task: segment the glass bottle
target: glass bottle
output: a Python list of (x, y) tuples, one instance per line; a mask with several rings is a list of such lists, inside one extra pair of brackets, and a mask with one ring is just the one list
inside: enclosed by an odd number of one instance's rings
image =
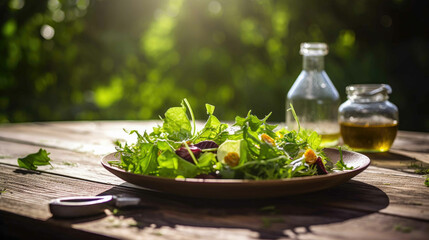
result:
[[(328, 54), (328, 46), (324, 43), (302, 43), (300, 47), (300, 54), (303, 55), (303, 69), (302, 71), (287, 94), (286, 109), (292, 104), (295, 110), (301, 126), (307, 129), (315, 130), (318, 134), (322, 136), (322, 146), (332, 146), (338, 143), (340, 135), (340, 131), (338, 123), (338, 108), (340, 104), (339, 94), (324, 69), (324, 56)], [(286, 123), (289, 130), (297, 129), (297, 124), (290, 110), (286, 111)]]
[(362, 84), (358, 85), (352, 85), (345, 88), (349, 99), (339, 107), (339, 120), (341, 133), (344, 143), (356, 151), (373, 152), (384, 152), (389, 150), (397, 134), (398, 122), (398, 108), (392, 103), (388, 99), (392, 90), (390, 86), (386, 84)]

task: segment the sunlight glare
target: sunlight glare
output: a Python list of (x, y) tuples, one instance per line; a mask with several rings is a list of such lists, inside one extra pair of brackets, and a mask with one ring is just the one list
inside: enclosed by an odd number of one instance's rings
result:
[(217, 1), (211, 1), (208, 6), (208, 9), (210, 13), (215, 14), (215, 15), (220, 13), (222, 9), (222, 8), (221, 4)]
[(40, 32), (43, 38), (46, 38), (44, 39), (49, 40), (53, 38), (55, 34), (55, 30), (54, 29), (52, 26), (48, 25), (47, 26), (46, 24), (42, 26)]
[(25, 0), (11, 0), (9, 3), (9, 7), (12, 9), (18, 10), (23, 8), (25, 4)]

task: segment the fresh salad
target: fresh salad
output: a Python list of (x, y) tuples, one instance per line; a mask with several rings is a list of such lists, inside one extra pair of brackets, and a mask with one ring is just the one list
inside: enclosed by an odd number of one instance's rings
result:
[(349, 169), (341, 159), (334, 166), (325, 154), (321, 145), (321, 138), (316, 132), (300, 128), (293, 106), (289, 109), (293, 114), (298, 124), (298, 129), (289, 131), (285, 129), (276, 130), (277, 126), (267, 123), (270, 114), (261, 120), (249, 111), (246, 117), (236, 117), (235, 122), (232, 126), (221, 122), (213, 114), (215, 109), (214, 105), (206, 104), (208, 118), (203, 128), (197, 132), (193, 111), (188, 101), (184, 99), (180, 107), (169, 108), (162, 119), (162, 125), (155, 126), (152, 132), (139, 133), (136, 129), (128, 133), (137, 135), (137, 141), (132, 144), (116, 141), (117, 156), (121, 161), (111, 161), (110, 164), (132, 173), (171, 178), (194, 178), (249, 179), (255, 180), (276, 179), (328, 174), (336, 169), (340, 170)]

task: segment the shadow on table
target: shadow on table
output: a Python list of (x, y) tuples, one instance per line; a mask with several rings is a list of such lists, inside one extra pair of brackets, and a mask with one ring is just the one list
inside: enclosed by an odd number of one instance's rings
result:
[(362, 153), (369, 157), (371, 161), (371, 165), (374, 166), (391, 169), (404, 172), (413, 173), (418, 173), (418, 169), (429, 169), (429, 164), (421, 161), (415, 158), (401, 154), (392, 152), (384, 152), (382, 153)]
[(17, 168), (19, 169), (16, 169), (12, 172), (25, 175), (28, 174), (34, 174), (39, 175), (42, 173), (40, 172), (35, 170), (31, 170), (23, 169)]
[[(142, 229), (151, 228), (156, 235), (157, 229), (164, 227), (176, 228), (178, 226), (189, 226), (215, 228), (227, 228), (246, 229), (252, 232), (256, 232), (259, 238), (276, 238), (295, 237), (302, 234), (311, 234), (310, 226), (342, 222), (350, 219), (362, 217), (378, 211), (388, 206), (389, 198), (383, 191), (376, 187), (357, 181), (352, 180), (346, 183), (327, 190), (307, 194), (268, 199), (223, 200), (203, 199), (175, 196), (142, 189), (128, 188), (129, 184), (125, 183), (118, 187), (114, 187), (99, 195), (118, 194), (136, 196), (140, 197), (145, 207), (120, 209), (114, 216), (123, 219), (131, 219), (136, 223), (129, 227)], [(93, 218), (70, 220), (70, 224), (95, 220)]]

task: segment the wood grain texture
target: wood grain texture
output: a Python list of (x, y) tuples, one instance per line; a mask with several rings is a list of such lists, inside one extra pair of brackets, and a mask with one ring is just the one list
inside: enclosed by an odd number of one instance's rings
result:
[[(429, 192), (424, 185), (424, 176), (417, 175), (404, 172), (370, 166), (365, 172), (355, 177), (355, 179), (388, 190), (389, 198), (394, 199), (403, 199), (396, 205), (390, 205), (388, 211), (394, 214), (393, 208), (398, 211), (398, 215), (407, 216), (419, 219), (424, 219), (429, 220), (428, 201), (423, 201), (429, 197)], [(122, 184), (133, 187), (138, 188), (138, 187), (127, 183), (106, 171), (99, 163), (100, 159), (96, 156), (88, 154), (78, 153), (66, 150), (54, 149), (46, 148), (51, 154), (53, 168), (47, 166), (39, 167), (43, 172), (52, 173), (73, 178), (87, 180), (101, 183)], [(4, 142), (0, 142), (0, 152), (8, 151), (10, 156), (1, 160), (1, 162), (16, 165), (16, 160), (19, 156), (20, 152), (27, 154), (37, 151), (37, 147), (29, 145)], [(397, 194), (401, 198), (396, 198)]]
[[(7, 190), (0, 197), (0, 220), (9, 221), (15, 217), (8, 215), (6, 220), (4, 212), (27, 216), (45, 223), (45, 227), (60, 228), (68, 227), (90, 233), (107, 234), (112, 237), (134, 239), (152, 238), (165, 239), (196, 239), (209, 238), (213, 239), (262, 238), (282, 238), (291, 237), (329, 239), (358, 239), (362, 237), (362, 229), (365, 229), (365, 237), (371, 239), (394, 239), (399, 235), (417, 239), (426, 239), (428, 222), (378, 212), (389, 204), (389, 199), (383, 191), (370, 185), (355, 180), (327, 191), (284, 198), (240, 201), (212, 200), (204, 200), (171, 196), (144, 190), (136, 191), (132, 188), (92, 182), (53, 175), (48, 173), (32, 174), (10, 166), (6, 166), (0, 169), (0, 182), (5, 185)], [(140, 197), (146, 207), (119, 210), (116, 215), (107, 210), (108, 215), (68, 220), (52, 219), (47, 206), (50, 199), (74, 195), (104, 195), (106, 194), (126, 194)], [(401, 232), (397, 228), (413, 229), (408, 233)], [(368, 199), (365, 194), (372, 195), (374, 199)], [(18, 177), (20, 181), (13, 180)]]
[[(31, 236), (20, 231), (20, 224), (26, 224), (26, 231), (35, 234), (46, 234), (46, 238), (54, 238), (63, 233), (63, 238), (88, 238), (155, 239), (238, 239), (262, 238), (329, 239), (426, 239), (429, 234), (429, 189), (423, 184), (425, 177), (415, 173), (415, 165), (429, 163), (429, 133), (400, 132), (390, 152), (377, 154), (366, 154), (372, 159), (372, 166), (349, 182), (328, 190), (304, 195), (272, 199), (250, 200), (205, 200), (173, 196), (146, 190), (124, 182), (103, 169), (99, 163), (101, 156), (114, 151), (113, 140), (122, 139), (132, 141), (136, 138), (125, 133), (123, 129), (150, 130), (158, 121), (109, 121), (103, 122), (74, 122), (32, 123), (0, 125), (0, 190), (4, 190), (0, 195), (0, 232), (12, 237), (25, 238)], [(53, 219), (48, 210), (48, 201), (58, 197), (106, 194), (127, 194), (141, 197), (144, 204), (152, 207), (120, 210), (116, 215), (106, 210), (107, 215), (71, 220)], [(17, 158), (37, 151), (41, 146), (50, 152), (53, 167), (47, 166), (40, 167), (38, 172), (31, 172), (17, 168)], [(40, 231), (47, 227), (51, 231)]]

